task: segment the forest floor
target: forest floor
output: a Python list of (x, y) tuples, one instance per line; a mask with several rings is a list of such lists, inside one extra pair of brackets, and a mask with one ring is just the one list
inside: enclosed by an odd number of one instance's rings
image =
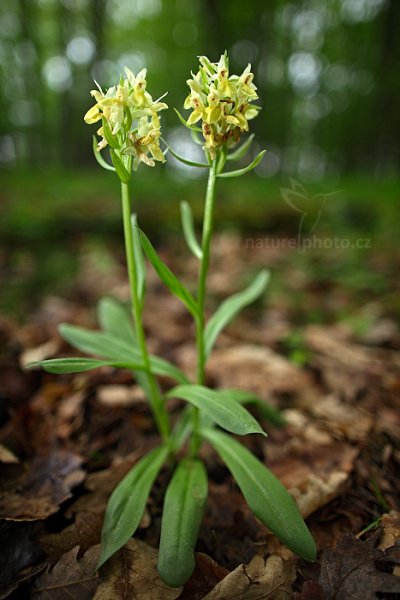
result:
[[(214, 258), (209, 278), (209, 311), (228, 295), (244, 287), (260, 267), (271, 268), (271, 286), (265, 298), (249, 308), (230, 325), (219, 341), (206, 369), (209, 386), (235, 387), (254, 392), (281, 410), (287, 425), (278, 429), (263, 421), (268, 437), (250, 436), (242, 440), (283, 482), (297, 502), (318, 545), (318, 558), (312, 565), (294, 556), (253, 516), (225, 468), (207, 444), (201, 450), (210, 475), (209, 498), (196, 549), (196, 568), (189, 582), (181, 589), (167, 588), (158, 577), (156, 565), (163, 491), (171, 473), (165, 468), (155, 484), (137, 535), (97, 573), (96, 568), (104, 509), (112, 489), (142, 455), (157, 444), (157, 432), (142, 393), (129, 372), (106, 367), (83, 374), (57, 376), (23, 368), (30, 361), (75, 354), (56, 333), (60, 321), (96, 328), (95, 304), (102, 294), (127, 300), (128, 294), (123, 258), (112, 254), (105, 259), (89, 249), (81, 255), (80, 266), (66, 297), (45, 296), (22, 326), (6, 316), (0, 318), (2, 401), (0, 419), (0, 598), (46, 600), (73, 599), (247, 600), (400, 599), (400, 479), (400, 344), (398, 284), (399, 255), (378, 246), (362, 255), (345, 250), (302, 250), (290, 248), (283, 237), (275, 244), (227, 233), (215, 237)], [(151, 351), (179, 364), (190, 376), (195, 369), (193, 326), (183, 306), (171, 296), (149, 268), (148, 300), (145, 323)], [(160, 255), (189, 283), (195, 281), (196, 262), (174, 244), (164, 244)], [(169, 408), (175, 419), (182, 404), (171, 400)], [(167, 378), (160, 383), (166, 389), (172, 385)]]

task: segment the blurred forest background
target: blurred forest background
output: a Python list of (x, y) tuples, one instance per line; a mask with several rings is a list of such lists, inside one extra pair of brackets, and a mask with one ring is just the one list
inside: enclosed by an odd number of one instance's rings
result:
[[(368, 235), (374, 247), (396, 243), (399, 209), (400, 127), (399, 107), (400, 2), (393, 0), (267, 0), (44, 0), (1, 0), (0, 7), (0, 218), (0, 272), (9, 285), (4, 286), (0, 309), (18, 313), (44, 292), (62, 290), (64, 278), (73, 277), (76, 257), (84, 247), (106, 264), (103, 235), (109, 244), (121, 244), (118, 181), (95, 163), (90, 145), (93, 129), (83, 123), (83, 115), (93, 102), (89, 95), (95, 78), (104, 88), (116, 82), (125, 64), (135, 71), (148, 67), (148, 89), (155, 99), (166, 91), (169, 106), (181, 109), (187, 91), (186, 80), (197, 67), (196, 55), (205, 54), (215, 61), (226, 48), (230, 55), (231, 71), (239, 73), (251, 61), (263, 111), (251, 125), (256, 135), (253, 154), (266, 147), (269, 151), (254, 174), (219, 185), (218, 226), (296, 236), (300, 216), (284, 200), (280, 189), (290, 187), (292, 178), (305, 188), (310, 204), (317, 194), (330, 194), (317, 229), (326, 235)], [(157, 233), (178, 231), (179, 200), (190, 200), (199, 217), (204, 186), (203, 175), (168, 158), (167, 164), (152, 171), (141, 167), (135, 185), (142, 222)], [(177, 151), (195, 158), (198, 151), (172, 110), (163, 113), (164, 134)], [(358, 254), (350, 265), (355, 272), (359, 269)], [(347, 252), (348, 261), (355, 253)]]

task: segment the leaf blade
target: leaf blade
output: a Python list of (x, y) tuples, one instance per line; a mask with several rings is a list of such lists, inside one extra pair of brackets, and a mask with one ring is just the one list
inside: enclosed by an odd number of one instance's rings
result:
[(207, 498), (208, 490), (207, 474), (203, 464), (200, 460), (192, 459), (184, 459), (176, 469), (167, 489), (164, 501), (159, 551), (158, 570), (164, 582), (173, 587), (178, 587), (184, 584), (190, 577), (195, 567), (194, 550)]
[(258, 166), (266, 152), (266, 150), (262, 150), (257, 156), (250, 164), (243, 168), (237, 170), (220, 173), (216, 177), (223, 178), (227, 178), (238, 177), (243, 175), (249, 172)]
[(255, 394), (237, 389), (224, 389), (219, 392), (224, 395), (228, 402), (232, 397), (237, 402), (244, 404), (253, 404), (258, 410), (263, 418), (267, 420), (272, 424), (278, 427), (285, 426), (286, 422), (282, 414), (274, 407)]
[(245, 408), (235, 401), (225, 402), (222, 396), (215, 390), (211, 390), (205, 386), (189, 384), (190, 385), (179, 385), (168, 392), (167, 397), (176, 397), (184, 400), (194, 405), (215, 423), (227, 430), (238, 435), (246, 435), (252, 433), (259, 433), (265, 436), (266, 435), (257, 421)]
[(223, 432), (209, 429), (202, 432), (204, 437), (213, 445), (217, 452), (228, 467), (239, 486), (249, 506), (257, 517), (289, 548), (304, 559), (311, 561), (315, 560), (316, 550), (314, 541), (298, 510), (297, 506), (281, 482), (253, 455), (240, 443)]
[(128, 541), (135, 532), (140, 523), (151, 488), (160, 470), (168, 455), (168, 448), (161, 446), (153, 450), (139, 461), (122, 480), (113, 491), (108, 502), (102, 532), (101, 553), (98, 565), (99, 567)]
[(227, 157), (226, 157), (228, 161), (235, 161), (239, 160), (243, 157), (245, 156), (251, 145), (254, 139), (255, 135), (253, 132), (246, 141), (238, 148), (232, 152), (227, 154)]
[(194, 228), (194, 223), (193, 214), (190, 206), (188, 202), (182, 201), (180, 205), (182, 226), (185, 239), (186, 242), (193, 255), (201, 261), (203, 253), (197, 240)]
[(269, 271), (263, 270), (257, 276), (249, 286), (243, 290), (226, 299), (219, 307), (209, 320), (205, 329), (205, 342), (206, 356), (208, 356), (219, 334), (226, 325), (230, 323), (240, 310), (258, 298), (264, 291), (269, 280)]
[(71, 358), (49, 359), (28, 364), (26, 368), (42, 367), (47, 373), (57, 374), (80, 373), (104, 366), (109, 366), (117, 368), (124, 368), (132, 370), (145, 368), (143, 364), (137, 364), (133, 362), (129, 363), (118, 361), (110, 361), (91, 358), (77, 358), (73, 357)]
[(182, 301), (193, 316), (197, 316), (198, 310), (197, 303), (191, 294), (160, 258), (149, 240), (142, 230), (140, 231), (140, 235), (144, 251), (160, 278), (172, 293)]

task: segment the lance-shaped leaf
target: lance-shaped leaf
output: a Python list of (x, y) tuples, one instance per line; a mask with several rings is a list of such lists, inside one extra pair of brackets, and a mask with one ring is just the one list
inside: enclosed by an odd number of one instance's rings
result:
[(131, 176), (129, 172), (126, 168), (121, 158), (115, 150), (111, 148), (110, 150), (111, 158), (117, 174), (120, 180), (124, 183), (129, 183)]
[(200, 260), (201, 260), (203, 254), (199, 244), (197, 240), (194, 228), (194, 223), (193, 214), (190, 205), (186, 201), (182, 201), (180, 205), (181, 213), (182, 226), (185, 239), (186, 242), (193, 255)]
[(203, 435), (214, 447), (231, 472), (252, 511), (286, 546), (301, 557), (309, 561), (314, 561), (316, 554), (316, 549), (314, 541), (294, 501), (280, 481), (248, 450), (236, 440), (220, 431), (209, 429), (202, 431)]
[(102, 168), (115, 172), (115, 168), (113, 166), (106, 162), (101, 153), (98, 149), (98, 145), (97, 140), (95, 136), (93, 136), (93, 151), (95, 159)]
[(267, 285), (269, 278), (269, 272), (265, 270), (261, 271), (250, 285), (242, 291), (235, 294), (223, 302), (209, 320), (205, 329), (205, 343), (206, 355), (208, 356), (219, 334), (243, 308), (256, 300), (264, 291)]
[(168, 144), (165, 140), (163, 140), (171, 154), (180, 162), (188, 166), (190, 166), (202, 168), (208, 168), (210, 164), (206, 163), (203, 163), (191, 160), (184, 157), (175, 152)]
[(262, 150), (257, 156), (249, 165), (241, 169), (220, 173), (216, 177), (222, 178), (226, 178), (237, 177), (241, 176), (254, 169), (259, 164), (267, 150)]
[(242, 404), (253, 404), (257, 409), (261, 416), (272, 424), (278, 427), (284, 426), (286, 422), (283, 416), (279, 411), (264, 400), (252, 393), (236, 389), (226, 389), (218, 391), (228, 402), (232, 399)]
[(133, 327), (133, 322), (130, 316), (129, 312), (123, 304), (117, 300), (111, 297), (102, 297), (97, 306), (97, 316), (101, 329), (121, 339), (130, 344), (136, 345), (136, 340)]
[(174, 108), (174, 110), (182, 124), (187, 128), (192, 131), (197, 132), (202, 132), (201, 128), (195, 126), (189, 125), (188, 124), (186, 120), (184, 118), (176, 108)]
[(164, 582), (173, 587), (178, 587), (184, 584), (190, 577), (195, 567), (194, 550), (207, 498), (208, 489), (207, 474), (203, 463), (198, 460), (184, 459), (175, 471), (166, 491), (163, 509), (159, 550), (158, 570)]
[(160, 278), (172, 293), (182, 301), (193, 316), (197, 316), (198, 310), (197, 304), (191, 293), (186, 288), (171, 271), (160, 258), (152, 245), (150, 241), (144, 233), (140, 231), (141, 240), (145, 252), (147, 256)]
[(168, 448), (160, 447), (153, 450), (139, 461), (128, 473), (117, 486), (112, 493), (107, 505), (104, 521), (101, 540), (101, 555), (99, 561), (99, 568), (111, 556), (124, 545), (135, 532), (141, 521), (151, 488), (160, 470), (168, 455)]
[(71, 358), (50, 359), (31, 363), (27, 366), (28, 368), (39, 367), (39, 366), (49, 373), (58, 374), (74, 373), (83, 372), (104, 366), (109, 366), (117, 368), (123, 368), (133, 370), (145, 369), (144, 365), (140, 363), (115, 361), (94, 359), (92, 358), (77, 358), (73, 357)]
[(188, 385), (179, 385), (168, 392), (167, 397), (173, 397), (182, 399), (194, 405), (209, 418), (223, 428), (238, 435), (246, 435), (252, 433), (258, 433), (266, 435), (257, 421), (242, 405), (233, 399), (229, 402), (224, 401), (224, 399), (217, 390), (212, 390), (204, 386), (190, 384)]
[[(83, 328), (66, 324), (62, 324), (59, 328), (60, 333), (64, 339), (76, 348), (86, 353), (95, 355), (125, 364), (133, 363), (140, 366), (143, 362), (141, 352), (137, 346), (108, 332), (87, 330)], [(180, 383), (187, 383), (188, 380), (184, 373), (177, 367), (164, 359), (150, 355), (150, 366), (153, 373), (159, 375), (168, 376)], [(136, 369), (140, 369), (137, 365)]]
[(238, 148), (232, 152), (227, 154), (227, 157), (226, 157), (228, 161), (235, 161), (239, 160), (245, 156), (249, 149), (252, 143), (255, 136), (256, 135), (252, 133), (244, 143)]

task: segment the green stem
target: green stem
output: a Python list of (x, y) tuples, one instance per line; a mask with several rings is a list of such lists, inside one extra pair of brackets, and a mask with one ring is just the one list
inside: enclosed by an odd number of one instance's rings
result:
[[(198, 303), (198, 315), (196, 319), (197, 372), (196, 380), (199, 385), (204, 385), (205, 381), (205, 373), (206, 359), (204, 334), (205, 326), (205, 312), (206, 282), (210, 259), (210, 247), (213, 228), (214, 212), (215, 188), (217, 169), (217, 158), (211, 161), (207, 186), (203, 220), (202, 243), (202, 258), (200, 264), (197, 299)], [(200, 445), (200, 441), (198, 432), (199, 422), (199, 410), (194, 407), (193, 416), (193, 432), (191, 448), (191, 454), (195, 456)]]
[(130, 286), (133, 318), (135, 324), (136, 336), (146, 370), (144, 374), (149, 393), (149, 400), (151, 408), (159, 430), (165, 442), (169, 442), (169, 419), (155, 376), (152, 374), (143, 325), (142, 318), (142, 308), (140, 299), (138, 293), (136, 263), (135, 261), (131, 219), (130, 190), (129, 183), (125, 183), (121, 182), (121, 189), (123, 220), (126, 256)]

